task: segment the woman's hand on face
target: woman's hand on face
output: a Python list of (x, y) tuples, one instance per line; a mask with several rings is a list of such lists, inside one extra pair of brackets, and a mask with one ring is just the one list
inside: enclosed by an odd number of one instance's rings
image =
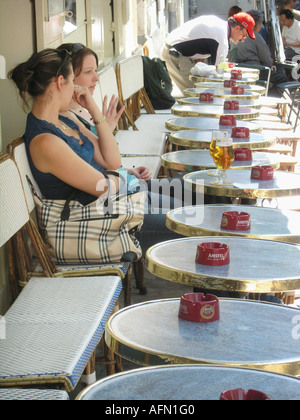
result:
[(75, 85), (74, 88), (73, 100), (85, 109), (90, 110), (90, 108), (95, 106), (95, 102), (88, 88), (83, 86), (79, 86)]
[(102, 115), (106, 116), (107, 123), (109, 126), (112, 132), (114, 131), (123, 112), (124, 112), (125, 106), (123, 106), (117, 113), (117, 107), (119, 102), (118, 98), (113, 95), (108, 106), (107, 107), (108, 101), (108, 99), (106, 95), (103, 101)]

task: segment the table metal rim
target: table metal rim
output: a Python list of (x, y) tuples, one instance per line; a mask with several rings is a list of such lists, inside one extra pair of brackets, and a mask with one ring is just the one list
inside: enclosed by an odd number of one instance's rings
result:
[[(226, 79), (223, 78), (219, 80), (220, 79), (213, 79), (206, 77), (196, 76), (190, 75), (189, 77), (191, 81), (198, 83), (204, 82), (219, 83), (226, 80), (231, 80), (230, 78), (226, 78)], [(244, 80), (236, 79), (232, 79), (235, 80), (237, 83), (237, 85), (256, 85), (256, 82), (260, 79), (255, 77), (250, 78), (248, 76), (246, 81), (244, 77)], [(197, 80), (195, 79), (196, 77), (197, 79)]]
[[(204, 129), (194, 127), (178, 126), (180, 125), (176, 124), (173, 122), (176, 118), (168, 120), (167, 120), (165, 124), (166, 128), (171, 131), (194, 130), (192, 131), (207, 131), (207, 129), (203, 128)], [(262, 132), (262, 127), (254, 122), (253, 125), (253, 127), (250, 131), (258, 133)], [(218, 129), (221, 130), (223, 129), (221, 127), (214, 129), (217, 131)], [(232, 129), (232, 125), (227, 127), (231, 127)], [(188, 117), (191, 118), (195, 118), (193, 117)], [(185, 117), (180, 117), (183, 118)], [(231, 128), (226, 128), (229, 129)]]
[[(197, 364), (195, 359), (183, 356), (177, 356), (167, 353), (160, 353), (148, 350), (140, 346), (136, 345), (137, 346), (130, 345), (123, 340), (117, 337), (113, 331), (111, 325), (115, 317), (122, 313), (137, 307), (162, 302), (171, 302), (176, 301), (180, 302), (180, 298), (173, 298), (169, 299), (161, 299), (139, 303), (122, 309), (111, 316), (106, 324), (105, 335), (105, 341), (109, 348), (115, 353), (122, 357), (144, 366), (149, 366), (149, 362), (153, 365), (170, 364), (182, 364), (186, 365), (193, 364)], [(199, 364), (208, 365), (206, 366), (215, 365), (222, 367), (226, 367), (247, 368), (261, 370), (281, 374), (285, 374), (294, 377), (300, 374), (300, 360), (296, 360), (288, 362), (264, 363), (261, 362), (253, 364), (246, 362), (223, 362), (205, 359), (206, 360), (198, 359)], [(132, 358), (126, 353), (126, 349), (133, 350), (138, 353), (139, 359)], [(261, 304), (276, 306), (284, 306), (269, 302), (258, 302)], [(220, 298), (220, 300), (229, 301), (237, 301), (240, 299), (234, 299)], [(246, 303), (258, 303), (257, 301), (249, 300), (245, 300)], [(297, 308), (290, 308), (296, 311), (300, 312)]]
[[(191, 97), (186, 97), (178, 98), (177, 101), (179, 105), (192, 105), (196, 106), (198, 105), (202, 106), (206, 104), (199, 101), (200, 102), (190, 102), (187, 100), (195, 97), (189, 96)], [(259, 103), (253, 103), (252, 105), (251, 103), (251, 108), (258, 109), (260, 110), (262, 107), (263, 106)], [(216, 104), (213, 102), (212, 101), (211, 105), (217, 106), (221, 106), (224, 104)], [(252, 102), (256, 102), (254, 101), (249, 101)], [(246, 105), (242, 105), (240, 106), (244, 106)], [(220, 99), (219, 97), (218, 99)], [(250, 107), (250, 104), (249, 105)]]
[(284, 235), (285, 234), (279, 235), (260, 235), (260, 236), (245, 232), (238, 231), (220, 230), (211, 230), (207, 228), (203, 228), (192, 226), (187, 225), (181, 222), (173, 220), (171, 217), (172, 213), (176, 210), (173, 210), (166, 214), (166, 226), (169, 230), (187, 237), (199, 237), (204, 236), (225, 237), (223, 236), (234, 237), (249, 238), (267, 240), (271, 241), (282, 242), (291, 244), (300, 245), (300, 234)]
[[(300, 195), (300, 187), (293, 189), (279, 189), (273, 190), (260, 188), (259, 190), (248, 188), (243, 188), (245, 189), (229, 186), (223, 186), (225, 187), (214, 185), (200, 185), (196, 184), (191, 180), (187, 178), (190, 174), (188, 174), (183, 177), (184, 181), (192, 185), (192, 190), (198, 192), (203, 193), (203, 192), (209, 195), (224, 196), (234, 198), (247, 198), (256, 199), (273, 198), (293, 196)], [(282, 171), (277, 171), (278, 173)]]
[(237, 112), (236, 114), (227, 114), (225, 109), (224, 112), (220, 113), (214, 113), (213, 111), (210, 113), (204, 113), (193, 111), (189, 111), (174, 109), (172, 107), (171, 112), (174, 116), (175, 115), (183, 117), (201, 117), (206, 118), (204, 117), (211, 118), (209, 117), (215, 118), (213, 117), (219, 118), (224, 115), (233, 115), (239, 120), (251, 120), (256, 118), (260, 116), (260, 114), (259, 110), (251, 109), (250, 113), (245, 113), (245, 114)]
[(133, 369), (129, 371), (120, 372), (112, 376), (108, 376), (102, 379), (101, 379), (89, 386), (84, 389), (77, 395), (76, 400), (82, 400), (85, 396), (87, 394), (91, 392), (100, 385), (101, 385), (124, 376), (129, 376), (133, 375), (137, 373), (141, 373), (150, 371), (163, 370), (171, 370), (175, 368), (180, 369), (190, 368), (201, 369), (207, 368), (231, 370), (237, 371), (238, 370), (249, 371), (253, 373), (256, 372), (260, 374), (265, 373), (294, 380), (299, 382), (300, 379), (294, 376), (286, 374), (281, 374), (276, 372), (272, 372), (268, 371), (266, 372), (259, 369), (244, 367), (224, 366), (217, 364), (210, 365), (204, 364), (196, 364), (192, 364), (178, 365), (173, 365), (151, 366)]
[[(191, 139), (182, 139), (178, 137), (178, 133), (183, 130), (180, 130), (179, 131), (168, 134), (168, 137), (170, 142), (179, 146), (186, 147), (193, 149), (198, 149), (201, 144), (200, 141), (195, 140)], [(246, 147), (253, 150), (258, 150), (267, 148), (273, 146), (276, 142), (275, 136), (274, 139), (266, 140), (263, 142), (259, 141), (255, 142), (247, 143), (240, 142), (236, 143), (233, 142), (233, 146), (234, 148), (239, 147)], [(202, 143), (205, 147), (202, 148), (204, 149), (208, 149), (209, 147), (209, 142), (206, 142), (202, 141)], [(185, 131), (199, 131), (197, 130), (184, 130)]]
[[(216, 92), (213, 93), (214, 97), (219, 98), (238, 99), (243, 100), (247, 100), (251, 101), (260, 99), (260, 94), (255, 92), (245, 91), (246, 92), (244, 95), (230, 94), (223, 94)], [(187, 96), (192, 97), (196, 97), (200, 95), (200, 92), (192, 92), (191, 90), (187, 89), (184, 91), (184, 95)]]
[[(185, 151), (179, 151), (177, 152), (172, 152), (166, 153), (161, 156), (162, 166), (169, 169), (172, 169), (180, 171), (184, 171), (188, 170), (193, 172), (199, 170), (205, 170), (208, 168), (212, 168), (216, 169), (216, 167), (212, 159), (211, 166), (205, 165), (198, 165), (194, 164), (184, 163), (177, 162), (170, 160), (167, 159), (168, 155), (172, 154), (173, 153), (180, 153)], [(271, 162), (264, 164), (270, 166), (276, 170), (280, 168), (280, 162), (278, 161), (273, 163)], [(248, 166), (232, 166), (231, 169), (234, 170), (240, 170), (250, 168), (252, 168), (252, 164), (250, 167), (250, 165)], [(196, 149), (194, 151), (202, 151), (205, 149)]]
[[(248, 83), (247, 85), (245, 84), (237, 84), (237, 86), (244, 87), (244, 92), (248, 92), (257, 93), (261, 95), (264, 95), (266, 91), (266, 89), (265, 87), (254, 84)], [(209, 82), (197, 82), (194, 84), (194, 88), (199, 89), (230, 89), (223, 86), (215, 86), (214, 88), (213, 84), (214, 82), (211, 83)], [(212, 85), (213, 86), (206, 86), (205, 83), (209, 83)]]
[[(223, 290), (236, 292), (253, 293), (278, 292), (297, 290), (300, 288), (300, 273), (298, 279), (297, 277), (284, 280), (279, 279), (261, 280), (253, 279), (241, 280), (234, 278), (224, 278), (220, 276), (208, 277), (207, 275), (203, 274), (188, 272), (178, 269), (175, 271), (171, 268), (157, 262), (152, 259), (150, 255), (153, 249), (161, 244), (157, 244), (147, 249), (145, 265), (149, 272), (165, 280), (188, 286), (205, 288), (215, 290)], [(234, 239), (238, 241), (242, 241), (249, 240), (249, 238), (244, 238), (228, 236), (222, 236), (222, 241), (227, 239), (231, 240)], [(198, 238), (200, 243), (206, 240), (211, 241), (212, 237), (202, 236), (191, 238), (195, 240)], [(254, 241), (257, 241), (270, 242), (263, 239), (250, 239)], [(283, 244), (287, 246), (298, 246), (300, 245), (288, 244)], [(177, 241), (176, 240), (166, 241), (165, 243)], [(187, 240), (190, 238), (182, 238), (181, 240)]]

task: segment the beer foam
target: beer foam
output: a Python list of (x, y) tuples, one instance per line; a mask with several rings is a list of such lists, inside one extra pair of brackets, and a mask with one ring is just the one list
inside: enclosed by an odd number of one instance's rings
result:
[(217, 139), (216, 142), (216, 146), (219, 147), (231, 147), (232, 145), (232, 138), (224, 137), (223, 138)]

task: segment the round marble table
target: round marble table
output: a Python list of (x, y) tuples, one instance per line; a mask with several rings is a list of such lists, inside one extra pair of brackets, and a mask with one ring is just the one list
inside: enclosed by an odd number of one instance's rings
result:
[(219, 299), (220, 305), (220, 321), (203, 324), (184, 321), (178, 317), (180, 303), (180, 299), (165, 299), (167, 300), (151, 301), (125, 308), (112, 316), (106, 325), (105, 338), (107, 345), (117, 354), (124, 358), (145, 366), (197, 363), (250, 368), (258, 368), (264, 370), (296, 376), (300, 374), (300, 348), (299, 343), (292, 334), (293, 326), (293, 320), (300, 315), (299, 309), (253, 301), (233, 299)]
[(207, 89), (193, 88), (189, 88), (184, 90), (184, 95), (187, 96), (198, 97), (202, 93), (211, 93), (217, 98), (235, 99), (240, 100), (248, 100), (252, 101), (257, 100), (260, 98), (260, 94), (257, 92), (245, 91), (245, 93), (243, 94), (233, 94), (231, 93), (231, 89), (223, 89), (213, 88)]
[[(226, 390), (233, 389), (240, 387), (247, 391), (252, 388), (268, 394), (270, 400), (300, 400), (300, 379), (284, 375), (252, 369), (215, 366), (183, 365), (180, 366), (164, 366), (138, 369), (105, 378), (88, 387), (79, 394), (76, 400), (102, 400), (107, 402), (115, 400), (134, 401), (161, 401), (198, 401), (219, 400), (221, 394)], [(195, 407), (189, 404), (182, 406), (178, 404), (176, 414), (194, 413)]]
[[(226, 80), (232, 80), (231, 78), (231, 74), (229, 73), (225, 73), (221, 76), (217, 77), (206, 77), (190, 75), (189, 79), (197, 83), (203, 82), (216, 83), (224, 82)], [(255, 85), (257, 81), (258, 79), (259, 81), (259, 75), (252, 73), (247, 73), (243, 72), (242, 79), (233, 79), (240, 85)]]
[[(287, 243), (300, 244), (300, 213), (295, 211), (281, 210), (260, 207), (240, 205), (207, 205), (203, 206), (189, 206), (172, 210), (167, 214), (166, 225), (170, 230), (185, 236), (191, 237), (204, 235), (205, 236), (227, 236), (244, 237), (277, 241)], [(230, 211), (245, 212), (251, 215), (251, 229), (248, 231), (239, 231), (223, 229), (221, 226), (222, 217), (223, 213)]]
[[(210, 154), (209, 150), (184, 150), (182, 151), (172, 152), (164, 154), (161, 157), (163, 167), (180, 171), (186, 171), (190, 172), (215, 168), (216, 170), (216, 166)], [(271, 166), (275, 169), (279, 169), (280, 165), (280, 158), (275, 154), (263, 152), (253, 152), (251, 161), (234, 161), (230, 169), (249, 169), (255, 166)]]
[[(182, 97), (177, 99), (178, 104), (181, 105), (207, 105), (224, 106), (224, 102), (229, 99), (223, 98), (219, 98), (215, 97), (214, 100), (209, 102), (205, 101), (201, 101), (200, 102), (199, 97), (194, 96), (190, 97)], [(261, 109), (262, 105), (260, 101), (261, 100), (250, 101), (252, 100), (239, 100), (239, 102), (240, 106), (244, 107), (248, 107)]]
[(248, 128), (252, 132), (261, 132), (261, 126), (254, 122), (239, 120), (236, 121), (236, 126), (220, 125), (220, 118), (204, 118), (186, 117), (178, 118), (166, 120), (166, 128), (171, 131), (188, 130), (203, 130), (207, 131), (212, 130), (231, 130), (235, 127), (244, 127)]
[(209, 103), (202, 105), (176, 105), (171, 108), (171, 114), (182, 117), (206, 117), (219, 118), (223, 115), (234, 115), (237, 119), (242, 120), (251, 120), (260, 116), (260, 111), (256, 108), (240, 107), (239, 110), (225, 110), (223, 106), (210, 105)]
[[(220, 83), (206, 82), (202, 82), (198, 83), (195, 83), (194, 88), (205, 89), (224, 89), (228, 90), (232, 89), (224, 86), (224, 82)], [(237, 82), (237, 86), (245, 87), (244, 88), (244, 90), (253, 92), (258, 93), (261, 95), (265, 95), (266, 90), (267, 89), (262, 86), (256, 85), (239, 85)]]
[[(211, 237), (202, 237), (185, 238), (157, 244), (147, 251), (146, 267), (154, 275), (173, 282), (203, 289), (223, 290), (233, 292), (257, 293), (290, 291), (300, 289), (300, 246), (279, 242), (249, 238), (229, 237), (224, 236), (217, 241), (215, 236)], [(220, 242), (230, 247), (230, 262), (229, 266), (214, 267), (202, 265), (195, 263), (197, 245), (206, 242)]]
[(212, 185), (213, 177), (207, 174), (211, 171), (200, 171), (191, 173), (184, 176), (185, 181), (192, 184), (193, 190), (206, 194), (234, 198), (245, 198), (252, 199), (275, 198), (289, 196), (295, 196), (300, 195), (300, 174), (290, 172), (276, 171), (274, 174), (274, 179), (265, 181), (251, 179), (251, 170), (238, 170), (240, 171), (229, 169), (231, 170), (227, 170), (227, 180), (233, 184), (223, 185)]
[[(210, 145), (212, 138), (212, 131), (198, 130), (183, 130), (170, 133), (168, 136), (170, 142), (176, 145), (192, 149), (208, 149)], [(241, 139), (233, 138), (233, 147), (244, 147), (249, 148), (253, 150), (257, 150), (264, 149), (270, 147), (274, 145), (276, 141), (276, 134), (268, 135), (252, 132), (251, 132), (249, 138), (245, 139)]]

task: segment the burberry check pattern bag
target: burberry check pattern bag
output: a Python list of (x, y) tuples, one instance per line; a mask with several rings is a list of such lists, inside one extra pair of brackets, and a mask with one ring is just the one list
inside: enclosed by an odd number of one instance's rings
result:
[[(37, 211), (37, 216), (39, 227), (49, 248), (51, 255), (56, 259), (57, 263), (62, 265), (71, 264), (104, 264), (120, 262), (132, 262), (138, 260), (143, 254), (139, 243), (134, 234), (141, 229), (144, 217), (144, 204), (146, 196), (144, 191), (139, 192), (129, 195), (120, 192), (112, 197), (109, 189), (107, 198), (102, 197), (86, 206), (84, 206), (75, 200), (77, 189), (68, 200), (56, 200), (42, 199), (37, 193), (29, 179)], [(104, 175), (108, 181), (107, 174), (113, 174), (121, 178), (123, 177), (116, 172), (108, 172)]]

